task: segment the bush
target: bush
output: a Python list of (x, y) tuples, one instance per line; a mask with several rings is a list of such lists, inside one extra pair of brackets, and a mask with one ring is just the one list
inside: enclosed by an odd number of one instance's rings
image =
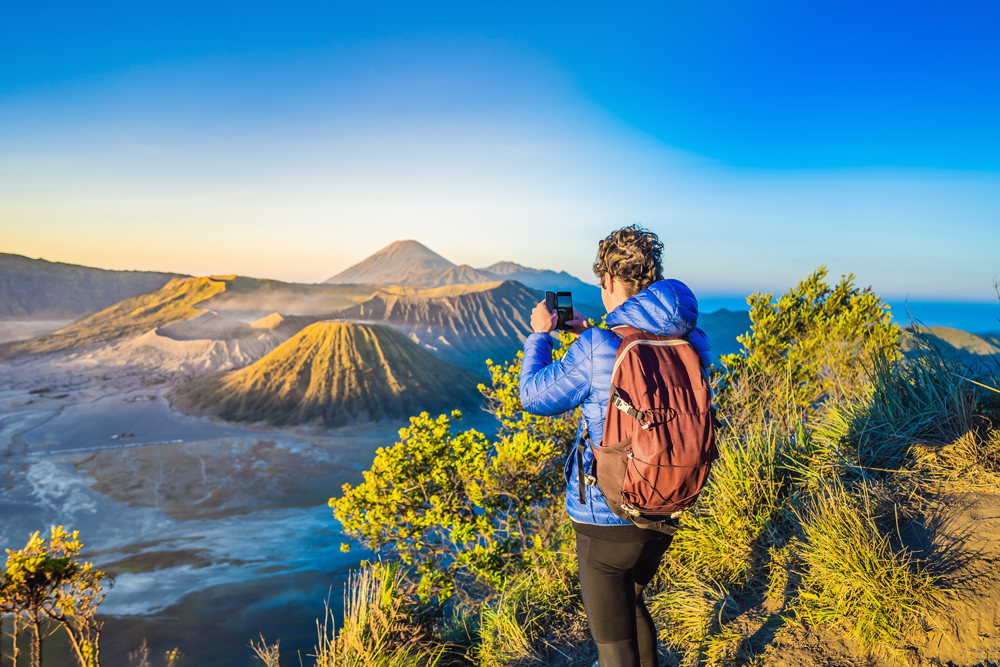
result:
[(539, 440), (521, 431), (492, 442), (474, 429), (453, 433), (451, 425), (462, 417), (457, 411), (433, 419), (425, 413), (411, 419), (409, 427), (400, 430), (400, 441), (390, 448), (379, 448), (370, 470), (364, 472), (364, 482), (355, 487), (345, 483), (342, 497), (329, 500), (346, 533), (361, 540), (373, 549), (390, 548), (420, 577), (420, 595), (445, 600), (454, 592), (455, 577), (466, 571), (493, 587), (498, 587), (509, 574), (529, 564), (531, 549), (543, 550), (553, 538), (547, 509), (560, 489), (561, 477), (552, 440)]
[[(364, 472), (364, 482), (355, 487), (345, 483), (342, 497), (329, 500), (346, 533), (374, 549), (389, 548), (420, 577), (419, 591), (425, 599), (433, 596), (444, 602), (456, 591), (456, 577), (498, 589), (506, 578), (546, 555), (557, 533), (568, 521), (560, 501), (562, 495), (561, 454), (574, 439), (579, 411), (558, 417), (538, 417), (525, 413), (520, 403), (519, 380), (521, 353), (511, 362), (500, 364), (487, 361), (493, 384), (478, 386), (500, 426), (495, 442), (475, 430), (453, 433), (452, 424), (461, 418), (459, 410), (433, 419), (426, 413), (411, 418), (409, 427), (400, 430), (400, 441), (390, 448), (379, 448), (370, 470)], [(561, 357), (574, 339), (567, 336), (554, 356)]]
[(866, 378), (865, 363), (874, 355), (894, 360), (899, 354), (899, 328), (892, 322), (889, 307), (868, 288), (861, 289), (853, 286), (854, 275), (844, 276), (839, 284), (832, 287), (825, 282), (827, 270), (822, 267), (776, 300), (771, 293), (755, 293), (748, 298), (752, 330), (738, 338), (743, 347), (742, 353), (723, 356), (721, 360), (726, 372), (721, 376), (717, 401), (723, 414), (730, 420), (738, 420), (743, 415), (752, 415), (751, 420), (759, 413), (788, 427), (811, 416), (822, 401), (828, 399), (838, 400), (856, 393)]

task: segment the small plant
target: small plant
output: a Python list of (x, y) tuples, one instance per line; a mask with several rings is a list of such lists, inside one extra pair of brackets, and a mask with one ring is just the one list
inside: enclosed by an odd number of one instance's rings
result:
[(100, 659), (99, 641), (103, 623), (96, 619), (96, 610), (108, 592), (100, 585), (107, 575), (88, 562), (79, 562), (78, 557), (83, 545), (77, 532), (69, 533), (61, 526), (52, 526), (49, 541), (42, 539), (39, 532), (32, 534), (24, 549), (7, 551), (6, 569), (0, 581), (0, 611), (13, 617), (13, 661), (18, 657), (17, 639), (20, 628), (28, 629), (31, 640), (31, 660), (34, 667), (41, 667), (43, 640), (59, 627), (65, 630), (74, 654), (81, 667), (98, 667)]
[(140, 646), (136, 651), (128, 653), (129, 667), (150, 667), (149, 656), (149, 650), (147, 640), (144, 638)]
[(252, 639), (249, 645), (257, 659), (264, 663), (264, 667), (280, 667), (280, 641), (277, 641), (273, 644), (268, 644), (261, 633), (259, 643), (255, 643)]

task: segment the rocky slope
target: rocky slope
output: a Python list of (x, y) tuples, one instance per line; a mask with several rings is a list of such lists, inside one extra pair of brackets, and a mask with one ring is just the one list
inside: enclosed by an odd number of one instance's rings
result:
[(385, 323), (406, 334), (410, 340), (437, 354), (444, 359), (480, 373), (485, 373), (484, 360), (491, 357), (498, 360), (511, 358), (521, 347), (524, 340), (530, 333), (530, 312), (543, 296), (515, 282), (508, 281), (498, 284), (485, 284), (484, 289), (437, 297), (421, 294), (405, 295), (383, 292), (360, 304), (333, 314), (336, 319)]
[(213, 311), (206, 311), (197, 317), (155, 329), (113, 344), (86, 351), (76, 356), (76, 362), (85, 365), (128, 366), (173, 373), (201, 374), (209, 371), (238, 369), (255, 362), (313, 322), (317, 318), (284, 316), (274, 313), (253, 323), (246, 323), (223, 316)]

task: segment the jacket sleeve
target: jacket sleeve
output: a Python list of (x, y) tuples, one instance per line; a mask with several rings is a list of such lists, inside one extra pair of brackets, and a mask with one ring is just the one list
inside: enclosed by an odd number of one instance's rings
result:
[(578, 407), (590, 394), (593, 375), (593, 338), (592, 329), (583, 333), (559, 361), (552, 362), (552, 337), (547, 334), (533, 334), (526, 339), (520, 375), (520, 395), (523, 409), (530, 414), (541, 416), (556, 416)]
[(711, 368), (711, 344), (709, 336), (699, 327), (695, 327), (688, 337), (688, 340), (700, 356), (702, 365), (707, 373)]

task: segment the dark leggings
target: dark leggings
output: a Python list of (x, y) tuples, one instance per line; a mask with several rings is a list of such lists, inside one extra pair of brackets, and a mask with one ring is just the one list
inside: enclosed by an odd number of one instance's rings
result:
[(642, 599), (642, 591), (655, 574), (663, 555), (667, 550), (672, 538), (668, 536), (645, 542), (615, 542), (603, 540), (576, 533), (577, 549), (582, 597), (592, 636), (597, 645), (600, 667), (654, 667), (658, 665), (656, 631), (651, 617)]

